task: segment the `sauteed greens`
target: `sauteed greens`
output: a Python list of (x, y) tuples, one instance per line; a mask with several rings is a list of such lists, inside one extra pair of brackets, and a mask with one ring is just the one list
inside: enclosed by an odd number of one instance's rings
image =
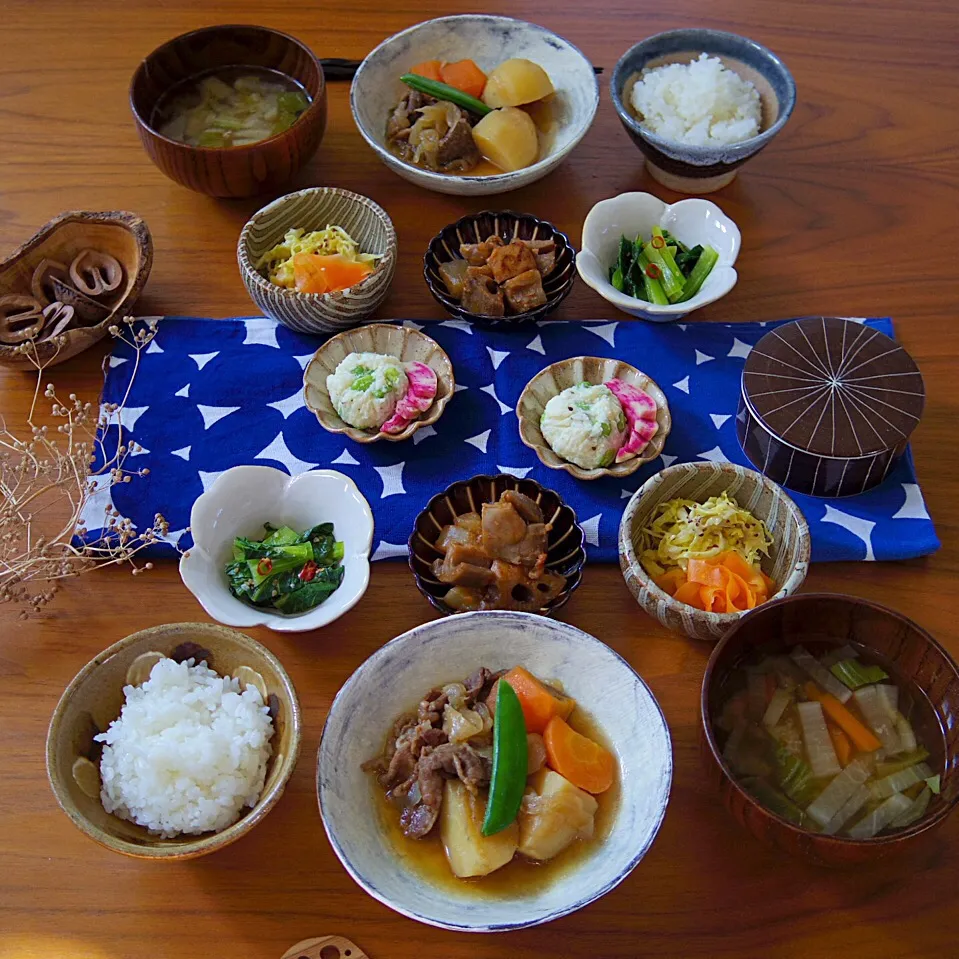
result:
[(275, 527), (267, 522), (264, 527), (268, 535), (261, 541), (236, 536), (233, 546), (233, 561), (226, 565), (225, 570), (232, 595), (252, 606), (271, 608), (286, 614), (302, 613), (316, 607), (340, 586), (344, 575), (344, 543), (336, 540), (333, 523), (323, 523), (299, 534), (289, 526)]

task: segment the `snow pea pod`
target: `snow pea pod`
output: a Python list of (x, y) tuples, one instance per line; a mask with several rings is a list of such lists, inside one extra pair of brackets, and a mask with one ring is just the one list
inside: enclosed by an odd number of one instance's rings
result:
[(490, 790), (481, 832), (485, 836), (491, 836), (505, 829), (516, 819), (525, 790), (528, 758), (525, 720), (519, 700), (512, 686), (501, 679), (498, 686), (494, 724), (493, 761)]

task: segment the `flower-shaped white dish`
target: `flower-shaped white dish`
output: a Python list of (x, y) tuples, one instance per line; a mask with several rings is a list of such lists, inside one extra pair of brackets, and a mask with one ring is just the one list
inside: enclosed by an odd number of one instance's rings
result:
[[(350, 478), (333, 470), (315, 470), (292, 477), (280, 470), (265, 466), (238, 466), (223, 472), (195, 502), (191, 512), (191, 531), (195, 546), (180, 560), (180, 573), (183, 581), (209, 615), (224, 625), (242, 627), (262, 625), (279, 632), (304, 632), (325, 626), (353, 607), (363, 597), (369, 582), (369, 559), (374, 523), (370, 505)], [(274, 610), (253, 608), (231, 594), (224, 568), (231, 560), (234, 537), (262, 538), (265, 523), (288, 525), (299, 532), (324, 522), (334, 522), (335, 537), (345, 543), (344, 576), (339, 588), (318, 606), (302, 614), (286, 615)]]
[[(321, 816), (332, 847), (352, 878), (370, 895), (401, 914), (431, 925), (462, 932), (495, 932), (537, 925), (570, 913), (598, 899), (624, 880), (649, 850), (665, 815), (672, 775), (672, 753), (668, 728), (653, 694), (627, 662), (598, 639), (567, 624), (526, 612), (491, 611), (466, 613), (420, 625), (383, 646), (355, 671), (333, 700), (321, 741), (318, 757), (317, 788)], [(362, 763), (380, 754), (395, 718), (415, 706), (427, 689), (466, 676), (484, 665), (495, 671), (522, 663), (536, 675), (558, 679), (605, 736), (616, 758), (619, 797), (607, 835), (599, 846), (545, 883), (484, 894), (482, 880), (438, 885), (397, 852), (382, 818), (382, 796), (373, 776), (361, 769)]]
[[(598, 111), (599, 86), (591, 63), (577, 47), (542, 26), (508, 17), (469, 14), (437, 18), (420, 23), (389, 37), (367, 55), (357, 71), (351, 87), (351, 110), (362, 137), (388, 167), (405, 179), (427, 189), (446, 194), (473, 196), (498, 194), (534, 183), (557, 167), (584, 137)], [(540, 65), (548, 73), (556, 91), (554, 112), (559, 128), (538, 162), (517, 171), (478, 176), (441, 174), (399, 160), (386, 145), (386, 124), (392, 110), (408, 89), (399, 78), (414, 65), (426, 60), (456, 61), (471, 57), (486, 72), (509, 58), (527, 58)]]
[[(642, 192), (631, 192), (601, 201), (590, 210), (583, 225), (582, 249), (577, 256), (577, 269), (583, 281), (614, 306), (630, 315), (658, 322), (673, 321), (724, 296), (735, 286), (738, 276), (734, 267), (741, 245), (740, 231), (734, 222), (712, 201), (698, 198), (684, 200), (668, 205), (653, 195)], [(657, 305), (631, 297), (615, 289), (609, 280), (609, 267), (617, 260), (620, 237), (650, 236), (652, 227), (657, 225), (666, 230), (687, 246), (710, 245), (718, 252), (720, 258), (696, 295), (686, 302), (664, 305)]]

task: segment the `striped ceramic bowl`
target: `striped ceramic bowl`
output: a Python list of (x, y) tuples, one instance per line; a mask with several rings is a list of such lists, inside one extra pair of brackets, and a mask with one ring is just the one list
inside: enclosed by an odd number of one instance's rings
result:
[(810, 536), (806, 520), (792, 499), (778, 486), (759, 473), (731, 463), (698, 462), (673, 465), (652, 476), (631, 498), (621, 520), (619, 540), (620, 565), (628, 588), (641, 607), (668, 629), (699, 639), (714, 641), (723, 637), (742, 617), (743, 613), (722, 614), (702, 611), (674, 599), (654, 584), (639, 561), (641, 532), (650, 522), (657, 507), (666, 501), (682, 498), (700, 502), (725, 491), (743, 508), (765, 523), (773, 539), (769, 557), (762, 562), (763, 571), (780, 587), (771, 599), (782, 598), (798, 590), (807, 575), (810, 556)]
[[(263, 312), (289, 327), (303, 333), (326, 334), (354, 327), (366, 320), (387, 295), (396, 268), (397, 240), (393, 225), (386, 211), (367, 197), (334, 187), (318, 187), (303, 190), (281, 197), (255, 213), (240, 233), (237, 255), (241, 274), (252, 300)], [(281, 241), (288, 230), (301, 227), (308, 232), (323, 229), (329, 225), (340, 225), (358, 244), (361, 251), (380, 256), (375, 271), (359, 283), (343, 291), (324, 294), (300, 293), (272, 284), (256, 266), (262, 256)]]

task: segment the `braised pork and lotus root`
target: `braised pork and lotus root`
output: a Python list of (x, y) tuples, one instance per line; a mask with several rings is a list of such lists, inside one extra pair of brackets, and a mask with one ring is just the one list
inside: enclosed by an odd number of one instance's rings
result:
[(577, 704), (557, 686), (538, 679), (522, 666), (496, 673), (483, 666), (464, 680), (427, 691), (416, 710), (396, 719), (382, 755), (366, 763), (396, 810), (404, 835), (420, 841), (438, 832), (451, 870), (458, 879), (485, 876), (510, 862), (517, 855), (536, 861), (549, 861), (576, 842), (593, 837), (598, 802), (595, 797), (611, 788), (615, 775), (615, 758), (606, 748), (577, 732), (568, 722)]
[(557, 598), (566, 586), (566, 577), (546, 569), (548, 535), (551, 527), (538, 503), (518, 490), (505, 490), (496, 502), (483, 504), (481, 513), (471, 512), (457, 516), (454, 523), (443, 528), (435, 544), (443, 556), (433, 562), (432, 572), (438, 581), (451, 587), (444, 597), (444, 602), (456, 611), (488, 609), (505, 609), (537, 611)]
[(439, 267), (439, 274), (450, 295), (471, 313), (497, 317), (528, 312), (548, 303), (542, 281), (554, 271), (556, 264), (556, 244), (552, 239), (530, 240), (515, 238), (508, 242), (495, 233), (482, 242), (460, 245), (459, 251), (462, 257), (442, 263)]

